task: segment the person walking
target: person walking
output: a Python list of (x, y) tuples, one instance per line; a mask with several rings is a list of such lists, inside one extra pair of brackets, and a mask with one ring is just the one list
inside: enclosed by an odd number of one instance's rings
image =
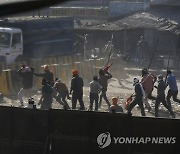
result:
[(41, 109), (46, 109), (46, 110), (51, 108), (53, 100), (53, 91), (51, 85), (47, 82), (49, 81), (46, 81), (43, 77), (42, 84), (42, 96), (38, 104), (40, 105), (41, 103)]
[(99, 103), (99, 107), (101, 107), (102, 99), (103, 97), (106, 102), (109, 108), (111, 104), (110, 103), (106, 95), (108, 84), (108, 80), (112, 78), (112, 76), (108, 71), (104, 72), (103, 69), (100, 69), (99, 72), (99, 77), (98, 81), (100, 84), (102, 88), (102, 90), (100, 96)]
[(165, 90), (167, 86), (163, 80), (163, 76), (161, 75), (159, 75), (158, 78), (158, 86), (154, 86), (156, 89), (157, 87), (157, 96), (155, 106), (155, 117), (158, 117), (159, 116), (158, 111), (159, 106), (161, 102), (162, 102), (162, 103), (167, 110), (168, 108), (168, 110), (174, 119), (175, 117), (175, 115), (170, 107), (166, 102), (165, 97)]
[(168, 93), (166, 98), (167, 100), (167, 104), (168, 104), (170, 108), (172, 108), (171, 105), (171, 100), (170, 102), (171, 97), (173, 97), (173, 101), (180, 103), (180, 100), (178, 99), (177, 98), (178, 92), (178, 88), (175, 76), (171, 71), (172, 70), (167, 70), (167, 78), (166, 83), (169, 87)]
[(43, 66), (44, 72), (45, 73), (34, 73), (35, 76), (39, 77), (43, 77), (43, 79), (44, 79), (48, 82), (49, 82), (52, 87), (54, 86), (54, 80), (53, 73), (50, 71), (49, 66), (50, 65), (45, 65)]
[(145, 36), (141, 36), (140, 39), (137, 44), (136, 52), (136, 56), (137, 64), (139, 67), (143, 65), (143, 60), (144, 60), (148, 57), (146, 56), (148, 53), (148, 46), (147, 42), (144, 37)]
[(22, 78), (22, 86), (23, 86), (18, 93), (18, 98), (20, 102), (21, 106), (23, 106), (24, 105), (23, 98), (25, 96), (29, 98), (30, 98), (32, 94), (33, 80), (34, 68), (28, 66), (22, 65), (20, 69), (19, 68), (18, 73)]
[(89, 83), (90, 89), (90, 103), (89, 110), (92, 111), (93, 109), (93, 104), (95, 100), (95, 111), (98, 111), (98, 101), (99, 97), (98, 93), (101, 91), (101, 87), (98, 81), (98, 76), (94, 76), (93, 79), (94, 80)]
[(143, 68), (145, 69), (142, 69), (142, 76), (141, 83), (145, 92), (146, 96), (144, 100), (145, 104), (145, 105), (148, 109), (149, 112), (151, 109), (151, 107), (149, 103), (148, 104), (148, 99), (155, 100), (157, 99), (153, 96), (152, 95), (153, 88), (154, 86), (155, 81), (156, 83), (157, 78), (154, 74), (150, 73), (149, 73), (147, 68)]
[(78, 70), (74, 69), (76, 70), (72, 70), (72, 74), (73, 76), (71, 82), (70, 94), (72, 94), (72, 109), (76, 109), (77, 99), (79, 102), (80, 106), (80, 110), (85, 110), (85, 108), (83, 100), (83, 89), (84, 83), (82, 77), (79, 76)]
[(69, 95), (69, 92), (67, 87), (65, 83), (64, 83), (59, 79), (57, 79), (55, 83), (53, 89), (54, 87), (57, 92), (58, 92), (58, 96), (56, 97), (56, 101), (60, 103), (62, 106), (63, 104), (63, 109), (65, 110), (70, 109), (70, 108), (66, 100), (66, 96), (68, 99), (71, 99)]
[(123, 113), (123, 109), (118, 103), (118, 98), (117, 97), (113, 97), (112, 100), (112, 105), (110, 107), (109, 112), (112, 113), (119, 113), (119, 112)]
[(144, 116), (145, 116), (145, 113), (143, 103), (143, 98), (145, 95), (144, 89), (143, 88), (141, 84), (142, 83), (140, 83), (138, 78), (134, 78), (133, 81), (133, 85), (135, 88), (134, 87), (135, 93), (136, 94), (131, 97), (135, 97), (131, 104), (128, 106), (127, 112), (129, 115), (133, 115), (132, 114), (131, 112), (134, 107), (134, 106), (138, 104), (141, 110), (141, 115)]

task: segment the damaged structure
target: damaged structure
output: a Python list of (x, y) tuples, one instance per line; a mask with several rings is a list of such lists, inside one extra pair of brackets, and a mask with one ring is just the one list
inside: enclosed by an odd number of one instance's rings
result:
[[(180, 55), (180, 27), (179, 23), (180, 19), (178, 16), (179, 12), (179, 6), (172, 6), (166, 9), (164, 14), (164, 6), (157, 7), (157, 6), (145, 12), (140, 12), (133, 14), (129, 14), (123, 17), (117, 17), (112, 19), (106, 20), (87, 20), (89, 21), (84, 20), (78, 21), (77, 19), (75, 26), (77, 37), (80, 41), (82, 52), (85, 50), (90, 53), (95, 51), (95, 50), (101, 53), (110, 40), (113, 45), (115, 54), (126, 57), (129, 62), (133, 62), (137, 60), (138, 44), (142, 35), (145, 43), (141, 55), (141, 60), (144, 62), (140, 64), (143, 66), (149, 63), (149, 58), (150, 60), (154, 52), (155, 54), (153, 60), (153, 67), (158, 68), (162, 68), (166, 69), (167, 64), (169, 68), (174, 69), (180, 68), (180, 61), (179, 63)], [(102, 55), (107, 55), (103, 53)]]

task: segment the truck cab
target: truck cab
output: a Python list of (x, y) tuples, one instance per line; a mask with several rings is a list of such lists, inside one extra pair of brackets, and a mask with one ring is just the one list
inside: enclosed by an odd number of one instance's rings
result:
[(18, 28), (6, 28), (0, 27), (0, 62), (4, 62), (8, 65), (12, 64), (18, 56), (23, 54), (23, 45), (22, 30)]

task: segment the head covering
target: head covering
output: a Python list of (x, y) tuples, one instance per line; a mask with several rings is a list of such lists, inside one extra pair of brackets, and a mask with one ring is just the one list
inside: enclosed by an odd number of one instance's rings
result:
[(43, 67), (45, 72), (48, 71), (49, 71), (49, 65), (44, 65)]
[(100, 69), (99, 71), (99, 75), (104, 75), (104, 73), (103, 69)]
[(142, 71), (142, 76), (145, 76), (143, 75), (148, 74), (148, 69), (147, 68), (143, 68)]
[(79, 70), (75, 69), (73, 70), (72, 71), (73, 76), (74, 75), (78, 75), (78, 71)]
[(117, 97), (112, 97), (112, 103), (113, 105), (117, 105), (118, 99)]
[(135, 86), (135, 84), (139, 83), (139, 79), (135, 77), (133, 80), (133, 86)]
[(93, 78), (93, 80), (97, 81), (98, 80), (98, 76), (96, 74)]
[(31, 72), (31, 68), (27, 66), (23, 67), (22, 66), (22, 71), (20, 71), (24, 73), (27, 72)]
[(161, 74), (159, 75), (158, 76), (158, 80), (163, 80), (163, 75)]
[(171, 74), (172, 73), (171, 70), (167, 70), (167, 74)]
[(27, 66), (25, 68), (26, 73), (27, 72), (31, 72), (31, 68)]

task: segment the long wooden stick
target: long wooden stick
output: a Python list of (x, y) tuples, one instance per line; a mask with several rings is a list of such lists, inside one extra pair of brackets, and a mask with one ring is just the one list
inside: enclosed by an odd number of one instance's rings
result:
[[(169, 69), (169, 65), (170, 57), (170, 51), (169, 53), (168, 62), (167, 67), (167, 71)], [(168, 74), (166, 74), (165, 82), (166, 84)]]
[(154, 50), (154, 51), (149, 64), (148, 69), (148, 71), (152, 63), (152, 61), (154, 57), (156, 50), (159, 40), (157, 40)]

